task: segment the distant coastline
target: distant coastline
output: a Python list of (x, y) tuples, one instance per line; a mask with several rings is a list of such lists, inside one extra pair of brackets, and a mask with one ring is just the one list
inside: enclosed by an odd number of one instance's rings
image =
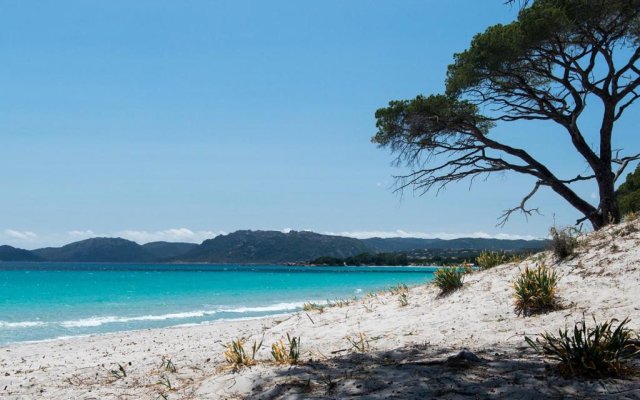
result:
[[(5, 245), (0, 247), (0, 261), (29, 262), (96, 262), (119, 263), (216, 264), (240, 264), (254, 265), (267, 264), (290, 265), (312, 265), (322, 264), (314, 261), (322, 258), (335, 260), (340, 263), (355, 257), (374, 260), (385, 258), (393, 265), (426, 264), (435, 265), (473, 260), (480, 251), (487, 250), (514, 253), (528, 253), (543, 250), (547, 245), (547, 240), (517, 240), (474, 238), (445, 239), (389, 238), (358, 239), (341, 236), (325, 235), (307, 231), (292, 231), (285, 233), (278, 231), (255, 231), (243, 230), (206, 240), (200, 244), (179, 242), (154, 242), (143, 244), (120, 238), (98, 237), (71, 243), (61, 247), (51, 247), (32, 250), (20, 249)], [(385, 265), (377, 262), (362, 262), (361, 265)]]

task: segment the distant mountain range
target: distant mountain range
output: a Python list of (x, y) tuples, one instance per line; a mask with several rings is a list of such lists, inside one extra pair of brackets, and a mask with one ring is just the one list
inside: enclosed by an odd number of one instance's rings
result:
[(545, 248), (548, 241), (540, 240), (510, 240), (471, 238), (452, 239), (386, 238), (357, 239), (347, 237), (326, 235), (305, 231), (291, 231), (287, 233), (276, 231), (258, 231), (242, 230), (226, 235), (221, 235), (205, 241), (201, 244), (165, 242), (154, 242), (141, 245), (127, 239), (98, 237), (75, 242), (58, 248), (50, 247), (30, 251), (7, 246), (0, 246), (0, 261), (45, 261), (68, 262), (134, 262), (147, 263), (151, 262), (202, 263), (288, 263), (303, 262), (322, 257), (344, 258), (364, 253), (398, 252), (416, 250), (446, 249), (455, 250), (478, 250), (533, 251)]

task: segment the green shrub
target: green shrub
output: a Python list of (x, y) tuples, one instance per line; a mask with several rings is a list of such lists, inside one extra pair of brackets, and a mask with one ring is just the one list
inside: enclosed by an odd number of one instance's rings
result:
[(595, 327), (587, 327), (584, 320), (576, 324), (571, 335), (569, 330), (559, 330), (558, 336), (546, 333), (534, 341), (526, 336), (525, 340), (534, 350), (559, 362), (560, 372), (566, 376), (577, 376), (591, 378), (613, 377), (623, 375), (629, 371), (627, 361), (640, 353), (636, 335), (624, 326), (629, 322), (628, 318), (622, 321), (615, 329), (614, 324), (618, 322), (615, 318), (607, 322), (598, 324), (594, 318)]
[(436, 285), (441, 291), (441, 295), (447, 294), (458, 289), (463, 286), (463, 278), (465, 271), (463, 268), (454, 267), (450, 268), (441, 268), (437, 270), (434, 274), (434, 281)]
[(483, 251), (476, 259), (476, 263), (482, 271), (508, 262), (509, 262), (509, 257), (503, 252), (495, 252)]
[(578, 232), (575, 228), (556, 229), (555, 227), (550, 229), (551, 239), (551, 249), (558, 259), (562, 260), (574, 254), (578, 244), (577, 236)]
[(300, 350), (300, 337), (291, 337), (287, 332), (287, 339), (289, 343), (285, 344), (282, 339), (278, 342), (272, 344), (272, 348), (271, 353), (273, 358), (276, 363), (283, 364), (288, 364), (293, 365), (297, 364), (299, 360)]
[(626, 178), (624, 183), (622, 183), (616, 191), (616, 199), (619, 211), (622, 216), (630, 212), (636, 212), (640, 211), (640, 164), (634, 172), (629, 173)]
[(556, 287), (559, 279), (555, 271), (546, 267), (543, 263), (541, 265), (534, 269), (529, 269), (527, 266), (514, 283), (516, 302), (516, 311), (525, 315), (557, 308)]

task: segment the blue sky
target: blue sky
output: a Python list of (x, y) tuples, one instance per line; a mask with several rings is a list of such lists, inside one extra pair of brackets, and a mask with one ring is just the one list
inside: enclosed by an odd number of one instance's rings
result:
[[(558, 225), (571, 223), (579, 216), (552, 193), (542, 192), (534, 199), (545, 215), (527, 220), (517, 215), (503, 229), (495, 226), (501, 211), (517, 204), (532, 182), (517, 175), (495, 176), (470, 188), (464, 182), (438, 195), (393, 194), (393, 176), (408, 170), (391, 166), (393, 156), (369, 142), (375, 131), (374, 111), (391, 100), (442, 91), (446, 68), (455, 52), (465, 50), (472, 36), (492, 24), (510, 21), (517, 11), (500, 1), (268, 1), (110, 1), (106, 2), (64, 1), (31, 3), (2, 1), (0, 20), (0, 183), (4, 189), (0, 201), (0, 242), (26, 248), (60, 244), (96, 235), (117, 235), (143, 242), (154, 240), (200, 241), (217, 233), (245, 229), (304, 229), (363, 237), (374, 235), (542, 237), (555, 220)], [(575, 177), (584, 167), (550, 125), (499, 126), (495, 133), (532, 149), (559, 170)], [(619, 143), (635, 143), (628, 132), (639, 120), (633, 117), (622, 120)], [(580, 191), (588, 197), (594, 189), (584, 184)]]

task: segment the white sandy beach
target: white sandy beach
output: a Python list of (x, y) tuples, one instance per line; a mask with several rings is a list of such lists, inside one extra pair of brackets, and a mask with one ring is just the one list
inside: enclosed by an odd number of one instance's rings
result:
[[(517, 396), (521, 398), (555, 397), (640, 398), (640, 379), (608, 380), (602, 382), (565, 380), (547, 367), (547, 363), (526, 346), (523, 336), (570, 327), (584, 316), (588, 319), (630, 318), (632, 328), (640, 331), (640, 223), (636, 221), (608, 228), (584, 238), (577, 256), (557, 264), (550, 253), (533, 256), (519, 265), (509, 264), (467, 275), (463, 289), (441, 298), (433, 285), (414, 287), (408, 291), (408, 305), (401, 306), (398, 294), (385, 293), (367, 297), (346, 306), (328, 308), (323, 312), (301, 312), (291, 316), (109, 334), (36, 343), (16, 344), (0, 348), (0, 399), (140, 399), (309, 398), (341, 398), (353, 396), (368, 398), (496, 398)], [(553, 266), (561, 276), (558, 292), (563, 308), (551, 313), (527, 317), (519, 316), (514, 312), (512, 283), (520, 269), (541, 262)], [(259, 365), (234, 373), (224, 366), (224, 344), (240, 336), (249, 342), (265, 340), (257, 356)], [(302, 365), (293, 367), (270, 364), (270, 344), (288, 334), (301, 337)], [(345, 338), (360, 334), (367, 338), (369, 347), (365, 353), (357, 353)], [(480, 357), (479, 361), (448, 359), (465, 347)], [(160, 367), (163, 357), (173, 362), (177, 372), (169, 372)], [(118, 370), (120, 363), (127, 375), (118, 379), (110, 370)]]

